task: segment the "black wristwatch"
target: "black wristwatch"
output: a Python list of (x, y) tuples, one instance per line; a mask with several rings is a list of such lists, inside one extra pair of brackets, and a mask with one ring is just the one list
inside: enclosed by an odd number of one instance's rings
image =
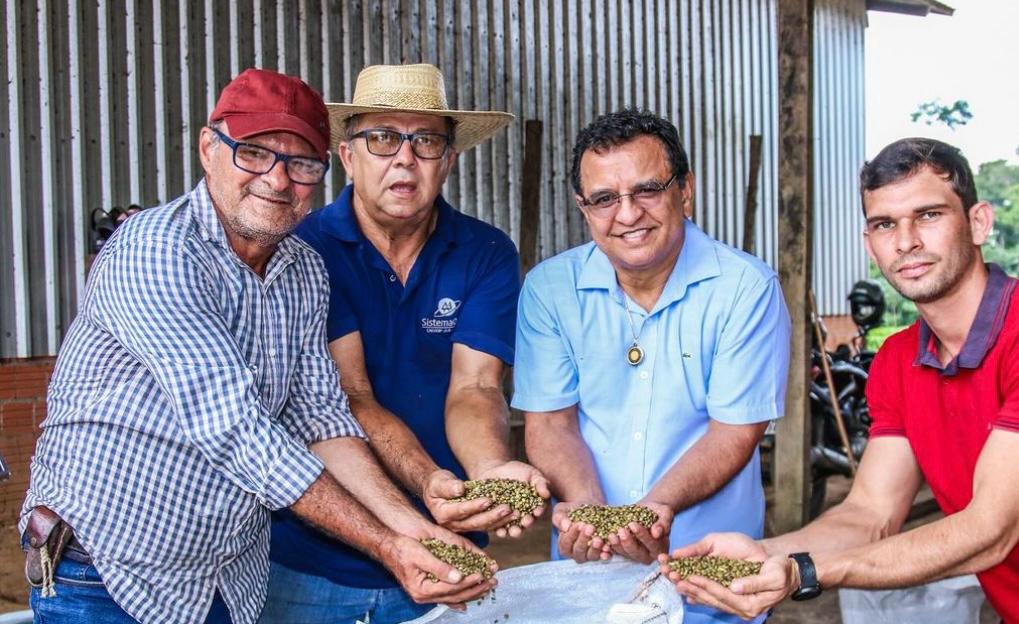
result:
[(798, 565), (800, 580), (800, 587), (791, 594), (792, 600), (801, 601), (812, 599), (818, 597), (822, 592), (822, 588), (818, 580), (815, 566), (809, 554), (804, 552), (790, 554), (789, 556)]

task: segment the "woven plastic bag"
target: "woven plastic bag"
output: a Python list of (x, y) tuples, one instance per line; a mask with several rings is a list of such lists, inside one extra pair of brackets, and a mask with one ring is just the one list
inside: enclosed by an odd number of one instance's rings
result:
[(570, 560), (547, 562), (498, 571), (499, 586), (482, 600), (469, 603), (465, 614), (439, 606), (420, 617), (405, 624), (576, 624), (681, 624), (683, 619), (683, 600), (666, 578), (657, 575), (658, 564), (647, 566), (618, 558), (609, 561), (578, 564)]
[(970, 575), (952, 578), (911, 588), (892, 590), (866, 590), (842, 589), (838, 592), (843, 624), (929, 624), (937, 622), (950, 622), (954, 624), (979, 624), (981, 607), (985, 599), (983, 592), (975, 576)]

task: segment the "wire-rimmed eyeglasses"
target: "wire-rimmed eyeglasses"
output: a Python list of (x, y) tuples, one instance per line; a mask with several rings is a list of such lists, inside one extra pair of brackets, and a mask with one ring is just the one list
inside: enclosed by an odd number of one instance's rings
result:
[(622, 198), (629, 197), (643, 209), (649, 209), (655, 207), (661, 199), (663, 193), (677, 180), (677, 176), (673, 175), (664, 183), (652, 181), (640, 185), (630, 193), (621, 194), (609, 191), (600, 191), (580, 200), (580, 204), (600, 215), (606, 214), (616, 209), (620, 205)]

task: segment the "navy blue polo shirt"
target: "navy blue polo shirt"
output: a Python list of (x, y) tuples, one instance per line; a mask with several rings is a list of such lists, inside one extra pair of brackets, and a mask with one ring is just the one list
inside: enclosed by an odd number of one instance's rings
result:
[[(494, 227), (458, 212), (439, 196), (437, 225), (416, 260), (404, 286), (383, 257), (362, 234), (352, 208), (353, 187), (347, 185), (334, 203), (308, 215), (295, 232), (320, 253), (328, 271), (331, 290), (326, 339), (330, 342), (354, 331), (361, 331), (366, 365), (376, 400), (407, 424), (436, 463), (464, 479), (466, 475), (446, 440), (444, 418), (454, 341), (513, 364), (516, 307), (519, 290), (519, 262), (516, 249), (507, 235)], [(394, 587), (397, 581), (381, 566), (363, 554), (307, 526), (286, 510), (274, 516), (270, 558), (292, 569), (324, 577), (342, 585), (366, 588)], [(481, 544), (487, 538), (483, 533), (471, 537)]]

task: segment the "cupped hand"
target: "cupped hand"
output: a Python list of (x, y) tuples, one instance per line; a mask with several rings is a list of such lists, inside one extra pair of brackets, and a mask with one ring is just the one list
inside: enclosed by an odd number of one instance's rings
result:
[(427, 478), (423, 491), (422, 499), (432, 516), (438, 524), (452, 531), (460, 532), (475, 531), (484, 531), (507, 524), (513, 520), (515, 514), (508, 505), (493, 505), (493, 501), (485, 497), (467, 501), (456, 501), (450, 500), (465, 495), (464, 483), (448, 470), (436, 470)]
[(558, 547), (561, 556), (571, 558), (578, 563), (610, 559), (612, 554), (608, 541), (595, 535), (595, 526), (581, 522), (575, 522), (569, 519), (569, 514), (572, 510), (585, 504), (602, 504), (593, 502), (559, 502), (553, 509), (552, 523), (559, 532)]
[(612, 552), (629, 559), (645, 564), (649, 564), (655, 561), (657, 557), (667, 552), (669, 544), (669, 536), (674, 515), (672, 508), (664, 504), (646, 500), (636, 503), (650, 509), (658, 515), (658, 519), (650, 528), (636, 522), (632, 522), (608, 537)]
[[(446, 604), (455, 609), (462, 609), (466, 602), (480, 598), (497, 586), (495, 576), (487, 580), (477, 573), (464, 577), (455, 567), (440, 560), (419, 542), (421, 538), (396, 534), (386, 545), (382, 562), (394, 575), (402, 587), (415, 602)], [(440, 527), (424, 531), (423, 536), (432, 537), (478, 552), (483, 552), (467, 540)], [(429, 574), (433, 575), (437, 580), (429, 579)], [(496, 568), (493, 564), (493, 574)]]
[(511, 517), (500, 525), (492, 527), (498, 537), (519, 537), (527, 527), (531, 526), (544, 511), (550, 495), (549, 485), (547, 480), (540, 471), (527, 463), (516, 461), (508, 461), (483, 470), (477, 474), (477, 479), (510, 479), (524, 482), (534, 487), (544, 502), (534, 509), (531, 513), (522, 515), (518, 513), (511, 514)]
[(747, 620), (754, 618), (766, 612), (789, 596), (799, 585), (798, 572), (794, 561), (784, 556), (775, 556), (765, 560), (759, 574), (734, 580), (728, 588), (712, 580), (697, 576), (691, 576), (684, 580), (676, 580), (677, 591), (685, 596), (689, 602), (703, 604), (719, 610), (731, 613)]

